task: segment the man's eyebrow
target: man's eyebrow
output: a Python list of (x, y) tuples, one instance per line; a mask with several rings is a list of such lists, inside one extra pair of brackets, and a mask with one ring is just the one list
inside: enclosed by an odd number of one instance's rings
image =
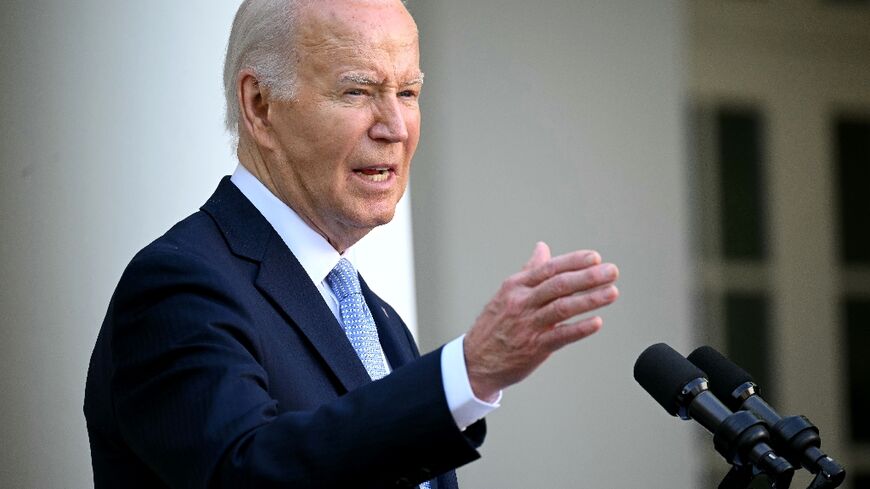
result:
[[(382, 82), (368, 75), (360, 73), (348, 73), (341, 76), (339, 80), (342, 83), (352, 83), (360, 85), (372, 86), (381, 84)], [(417, 85), (423, 85), (424, 81), (424, 73), (420, 73), (419, 75), (409, 80), (405, 81), (401, 84), (402, 86)]]
[(367, 75), (359, 73), (348, 73), (341, 76), (339, 80), (342, 83), (348, 83), (348, 82), (361, 85), (376, 85), (380, 83), (379, 81)]
[(403, 86), (416, 85), (422, 85), (424, 84), (424, 80), (425, 74), (421, 72), (418, 76), (410, 80), (406, 81), (402, 84)]

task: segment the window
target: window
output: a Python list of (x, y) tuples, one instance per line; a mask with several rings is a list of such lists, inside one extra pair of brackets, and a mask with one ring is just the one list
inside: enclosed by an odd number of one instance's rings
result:
[(769, 402), (774, 402), (774, 384), (771, 380), (769, 360), (770, 342), (768, 303), (766, 295), (759, 293), (728, 292), (725, 297), (726, 356), (752, 375), (764, 398)]
[(718, 167), (720, 179), (720, 204), (722, 236), (722, 249), (724, 257), (730, 259), (762, 259), (766, 256), (765, 235), (765, 223), (763, 207), (762, 149), (762, 122), (757, 110), (745, 109), (723, 108), (718, 111), (717, 117)]
[(870, 264), (870, 118), (848, 117), (840, 116), (835, 123), (835, 140), (837, 173), (839, 188), (841, 255), (844, 262), (848, 264)]
[(870, 362), (867, 358), (870, 341), (870, 299), (862, 299), (850, 298), (845, 301), (845, 317), (847, 345), (847, 394), (849, 410), (850, 430), (853, 442), (866, 443), (870, 442), (870, 390), (866, 387), (870, 385)]

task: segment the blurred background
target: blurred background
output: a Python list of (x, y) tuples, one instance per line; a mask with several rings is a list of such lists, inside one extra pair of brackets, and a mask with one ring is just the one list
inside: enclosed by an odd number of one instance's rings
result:
[[(408, 4), (419, 25), (426, 84), (422, 100), (424, 121), (411, 190), (395, 222), (362, 243), (363, 273), (416, 330), (423, 349), (434, 348), (464, 332), (505, 277), (522, 267), (537, 240), (547, 241), (556, 253), (591, 247), (621, 267), (621, 301), (604, 312), (605, 328), (598, 335), (561, 351), (530, 378), (505, 392), (502, 408), (491, 415), (483, 459), (459, 470), (463, 488), (714, 487), (729, 468), (712, 450), (711, 437), (698, 426), (669, 417), (632, 379), (633, 362), (647, 345), (664, 340), (685, 354), (701, 344), (713, 344), (755, 375), (764, 396), (784, 414), (806, 414), (822, 431), (823, 448), (849, 469), (848, 489), (870, 489), (870, 236), (870, 2), (863, 0), (553, 0), (545, 3), (516, 0), (413, 0)], [(116, 281), (135, 252), (201, 205), (235, 164), (229, 137), (223, 132), (222, 61), (237, 1), (6, 0), (0, 4), (0, 447), (0, 488), (84, 488), (93, 486), (82, 404), (88, 358)], [(806, 487), (810, 479), (802, 470), (792, 487)]]

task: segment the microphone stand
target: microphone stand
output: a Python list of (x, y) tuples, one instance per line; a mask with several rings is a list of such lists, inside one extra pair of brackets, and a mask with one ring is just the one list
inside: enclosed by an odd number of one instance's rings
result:
[(835, 480), (829, 477), (829, 474), (824, 474), (822, 471), (816, 474), (808, 489), (832, 489), (840, 486), (842, 481), (838, 482)]
[(786, 460), (776, 456), (765, 442), (770, 438), (763, 422), (753, 414), (747, 411), (738, 411), (728, 416), (717, 428), (714, 434), (714, 446), (717, 451), (733, 464), (731, 469), (720, 484), (718, 489), (747, 489), (755, 477), (763, 473), (767, 475), (771, 489), (789, 489), (795, 469)]
[[(752, 465), (733, 465), (720, 484), (717, 489), (747, 489), (755, 478), (759, 475), (761, 475), (761, 471)], [(770, 489), (788, 489), (791, 481), (780, 481), (768, 479)]]
[(844, 468), (820, 450), (821, 442), (818, 428), (811, 423), (806, 417), (798, 415), (782, 418), (773, 426), (774, 440), (774, 446), (788, 447), (788, 453), (797, 454), (786, 458), (798, 468), (802, 465), (816, 474), (808, 489), (832, 489), (838, 487), (844, 482), (846, 474)]
[[(718, 489), (747, 489), (755, 478), (763, 473), (763, 472), (753, 465), (742, 465), (734, 464), (718, 486)], [(836, 477), (836, 474), (829, 474), (823, 471), (819, 471), (814, 477), (807, 489), (833, 489), (839, 487), (844, 479)], [(788, 480), (776, 479), (768, 479), (770, 489), (788, 489), (790, 485), (791, 481), (789, 476)]]
[[(788, 446), (787, 452), (801, 455), (786, 456), (786, 460), (796, 467), (800, 467), (802, 461), (813, 462), (802, 465), (814, 468), (815, 476), (807, 489), (833, 489), (839, 487), (845, 480), (845, 469), (832, 459), (819, 450), (820, 444), (819, 431), (805, 416), (790, 416), (779, 420), (773, 427), (774, 441), (774, 446), (783, 449)], [(719, 489), (746, 489), (755, 477), (763, 473), (772, 474), (771, 470), (761, 470), (753, 464), (735, 464), (720, 484)], [(791, 480), (791, 473), (786, 479), (776, 475), (773, 479), (769, 479), (771, 489), (789, 488)], [(748, 424), (748, 418), (743, 424)], [(723, 426), (730, 424), (726, 422)]]
[[(840, 486), (846, 478), (846, 469), (820, 450), (819, 430), (805, 416), (789, 416), (780, 420), (773, 431), (776, 435), (775, 446), (789, 447), (793, 453), (801, 453), (814, 464), (808, 465), (816, 468), (815, 476), (807, 489), (833, 489)], [(753, 438), (745, 436), (754, 428), (752, 419), (748, 417), (742, 420), (732, 420), (730, 416), (717, 432), (713, 440), (717, 451), (730, 460), (736, 461), (719, 485), (719, 489), (747, 489), (754, 479), (763, 473), (772, 474), (771, 470), (762, 470), (751, 463), (741, 463), (741, 457), (729, 458), (735, 453), (744, 453), (748, 439)], [(791, 483), (792, 473), (782, 469), (776, 477), (769, 479), (771, 489), (787, 489)], [(799, 467), (801, 461), (798, 457), (786, 458), (789, 462)], [(733, 415), (748, 411), (739, 411)]]

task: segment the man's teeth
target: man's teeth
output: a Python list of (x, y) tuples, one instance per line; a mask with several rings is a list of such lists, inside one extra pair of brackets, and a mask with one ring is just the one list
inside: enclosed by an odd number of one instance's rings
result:
[(384, 181), (388, 179), (390, 174), (389, 169), (365, 169), (363, 170), (357, 170), (356, 173), (360, 175), (360, 176), (373, 182), (380, 182)]

